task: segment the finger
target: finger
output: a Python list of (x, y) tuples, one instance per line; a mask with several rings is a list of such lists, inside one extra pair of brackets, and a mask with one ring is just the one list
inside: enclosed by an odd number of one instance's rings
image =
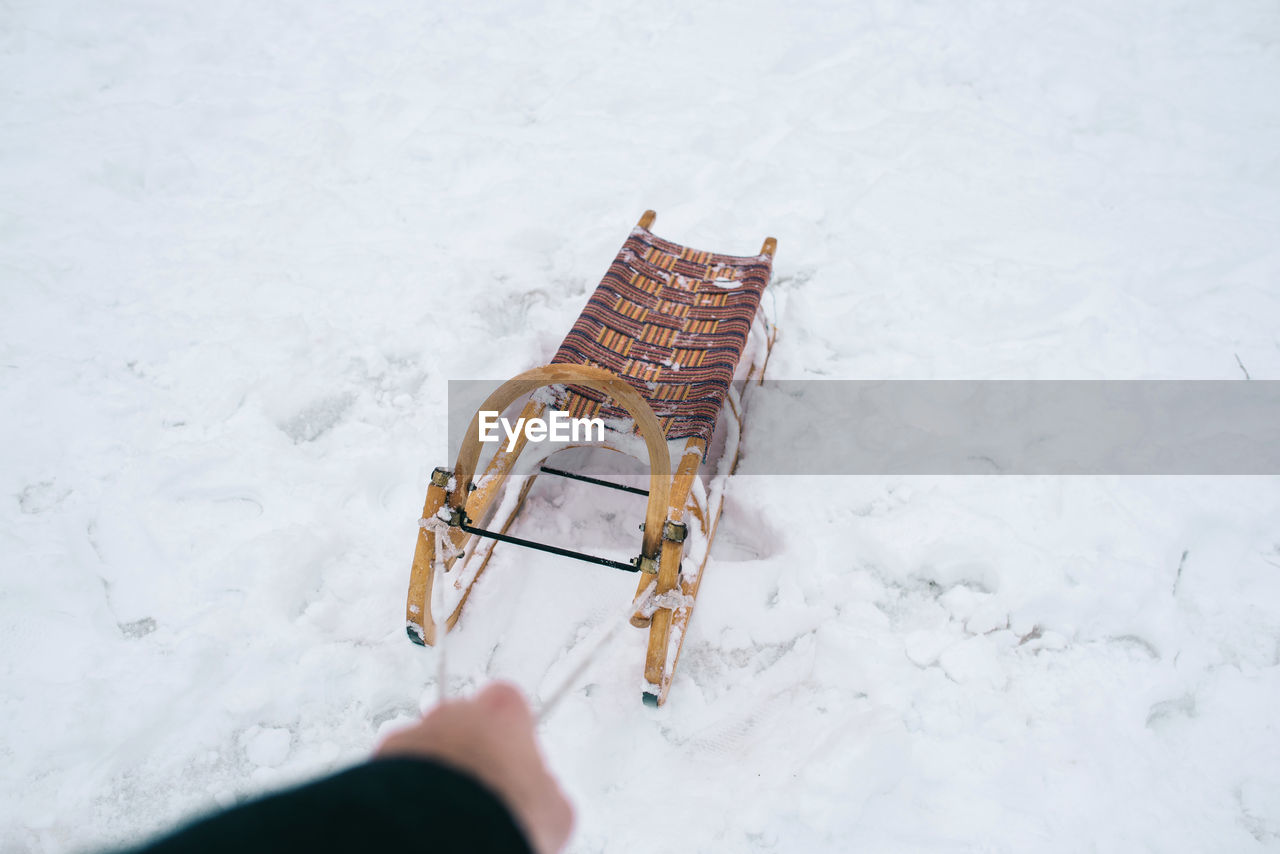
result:
[(496, 713), (518, 715), (523, 719), (532, 719), (531, 709), (522, 691), (512, 683), (498, 681), (485, 686), (475, 697), (475, 701), (484, 708)]

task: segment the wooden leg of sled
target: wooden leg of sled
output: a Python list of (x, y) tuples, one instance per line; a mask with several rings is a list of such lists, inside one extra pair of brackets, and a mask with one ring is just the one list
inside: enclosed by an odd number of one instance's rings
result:
[[(687, 442), (672, 483), (666, 520), (679, 523), (683, 521), (685, 509), (693, 482), (696, 477), (705, 452), (705, 442), (697, 438), (691, 438)], [(649, 627), (652, 619), (644, 610), (638, 609), (631, 617), (631, 624), (639, 628)], [(653, 580), (650, 575), (643, 575), (639, 580), (635, 596), (639, 597)], [(665, 592), (660, 579), (657, 593)]]
[[(645, 665), (646, 701), (660, 705), (664, 702), (669, 689), (675, 661), (669, 654), (670, 648), (673, 611), (672, 607), (661, 607), (655, 610), (652, 617)], [(683, 552), (683, 542), (667, 541), (663, 542), (662, 557), (655, 595), (660, 597), (678, 588), (680, 563)]]
[(660, 706), (665, 703), (670, 689), (699, 589), (706, 560), (705, 556), (696, 572), (681, 573), (678, 588), (682, 601), (674, 608), (663, 608), (655, 611), (651, 627), (645, 677), (648, 684), (643, 698), (647, 704)]
[[(699, 439), (689, 439), (673, 480), (663, 541), (655, 597), (662, 597), (682, 587), (682, 567), (687, 531), (684, 521), (691, 488), (705, 452), (705, 443)], [(650, 631), (645, 663), (646, 701), (658, 705), (664, 703), (670, 687), (683, 634), (683, 626), (687, 621), (687, 612), (682, 624), (677, 627), (676, 647), (672, 651), (673, 619), (677, 611), (689, 611), (684, 606), (674, 609), (669, 605), (652, 611), (652, 617), (647, 619), (641, 611), (633, 614), (632, 623), (641, 626), (648, 622)], [(650, 580), (646, 578), (641, 580), (641, 591)]]
[[(406, 613), (407, 632), (413, 641), (426, 645), (434, 645), (437, 629), (430, 605), (436, 570), (436, 549), (442, 546), (455, 556), (443, 562), (446, 568), (451, 567), (472, 537), (459, 529), (451, 528), (446, 533), (448, 544), (437, 543), (437, 533), (420, 527), (412, 566)], [(483, 519), (499, 495), (526, 444), (526, 436), (521, 431), (512, 449), (501, 448), (490, 462), (476, 489), (470, 492), (465, 501), (468, 518)], [(446, 470), (438, 469), (433, 473), (421, 519), (433, 519), (445, 504), (451, 474)], [(521, 413), (524, 418), (540, 417), (545, 405), (530, 401)], [(447, 621), (447, 627), (452, 628), (469, 593), (469, 587)], [(521, 504), (532, 482), (531, 476), (522, 488), (520, 499)], [(503, 532), (514, 516), (514, 512), (504, 523)], [(471, 579), (472, 585), (479, 576), (478, 571)], [(487, 553), (481, 571), (488, 560)]]
[[(435, 628), (429, 608), (435, 550), (435, 535), (420, 526), (412, 565), (406, 613), (406, 627), (410, 639), (419, 644), (433, 644), (435, 639)], [(438, 469), (433, 473), (431, 484), (428, 488), (421, 519), (431, 519), (444, 504), (448, 473), (445, 469)]]

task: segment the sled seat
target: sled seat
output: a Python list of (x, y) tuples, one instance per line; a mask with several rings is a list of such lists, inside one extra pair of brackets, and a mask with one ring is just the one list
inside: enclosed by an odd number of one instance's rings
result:
[[(435, 644), (440, 616), (452, 628), (499, 540), (640, 574), (632, 625), (651, 629), (644, 673), (646, 702), (665, 703), (719, 516), (719, 492), (694, 486), (709, 448), (719, 449), (718, 475), (728, 475), (736, 465), (743, 410), (732, 382), (762, 378), (776, 332), (760, 310), (761, 295), (769, 280), (776, 240), (766, 239), (758, 256), (732, 256), (699, 251), (659, 238), (649, 231), (656, 215), (648, 210), (628, 237), (549, 365), (527, 371), (499, 386), (471, 419), (453, 469), (435, 469), (427, 492), (412, 566), (406, 617), (409, 637), (419, 644)], [(639, 555), (625, 563), (511, 535), (508, 531), (539, 472), (648, 495)], [(524, 434), (494, 453), (481, 477), (474, 479), (480, 455), (479, 412), (502, 412), (527, 395), (521, 418), (540, 418), (549, 407), (575, 418), (600, 418), (607, 427), (603, 446), (636, 455), (635, 435), (642, 438), (650, 472), (648, 491), (542, 466), (548, 456), (568, 447), (560, 444), (525, 462), (516, 493), (507, 490), (527, 441)], [(685, 441), (674, 472), (668, 442)], [(761, 343), (743, 366), (744, 355), (753, 336)], [(432, 592), (449, 599), (436, 610)]]
[[(635, 227), (552, 360), (552, 364), (586, 364), (604, 368), (628, 381), (652, 408), (668, 440), (697, 438), (708, 444), (755, 320), (763, 291), (769, 281), (774, 243), (768, 240), (760, 256), (740, 257), (693, 250), (655, 236), (648, 228), (652, 217)], [(576, 385), (556, 398), (557, 407), (573, 417), (625, 420), (628, 414), (593, 390)]]

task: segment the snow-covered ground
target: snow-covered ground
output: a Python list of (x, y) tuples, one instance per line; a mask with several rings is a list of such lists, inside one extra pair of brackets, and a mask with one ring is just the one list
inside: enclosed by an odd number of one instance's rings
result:
[[(1271, 0), (795, 4), (650, 2), (589, 9), (566, 3), (191, 3), (9, 0), (0, 12), (0, 850), (69, 851), (139, 839), (188, 814), (352, 763), (434, 697), (434, 654), (406, 642), (402, 604), (426, 475), (444, 459), (445, 381), (502, 378), (547, 360), (641, 210), (658, 209), (657, 233), (695, 246), (749, 255), (767, 233), (780, 239), (773, 289), (787, 294), (771, 375), (789, 378), (1280, 378), (1280, 16)], [(546, 752), (579, 806), (574, 851), (1251, 851), (1280, 849), (1280, 483), (1276, 478), (756, 477), (735, 479), (669, 705), (655, 712), (638, 702), (643, 633), (622, 634), (544, 728)], [(454, 692), (498, 676), (546, 692), (630, 599), (631, 576), (500, 548), (450, 646)], [(626, 554), (636, 509), (627, 498), (549, 489), (532, 497), (526, 531)]]

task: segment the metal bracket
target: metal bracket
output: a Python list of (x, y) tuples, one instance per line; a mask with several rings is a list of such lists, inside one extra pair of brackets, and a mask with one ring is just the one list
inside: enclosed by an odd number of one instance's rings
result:
[(687, 526), (682, 522), (664, 521), (662, 539), (678, 543), (682, 543), (686, 539), (688, 531)]
[(643, 573), (657, 576), (659, 572), (658, 559), (647, 557), (642, 554), (633, 560), (632, 562), (636, 569)]
[(438, 467), (433, 470), (430, 480), (431, 484), (435, 486), (447, 489), (449, 480), (452, 476), (452, 472), (442, 467)]

